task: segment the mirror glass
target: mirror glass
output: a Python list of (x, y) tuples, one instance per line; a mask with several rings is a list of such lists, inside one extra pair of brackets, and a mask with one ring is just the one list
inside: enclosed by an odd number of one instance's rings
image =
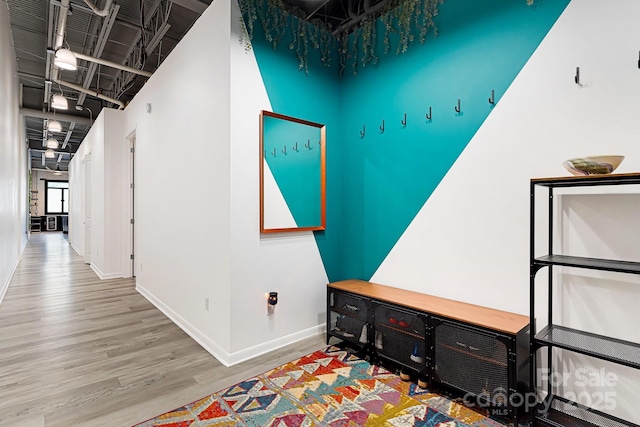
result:
[(325, 230), (325, 152), (326, 146), (324, 125), (267, 111), (262, 111), (260, 117), (261, 136), (260, 141), (260, 227), (262, 233), (275, 232), (311, 230)]

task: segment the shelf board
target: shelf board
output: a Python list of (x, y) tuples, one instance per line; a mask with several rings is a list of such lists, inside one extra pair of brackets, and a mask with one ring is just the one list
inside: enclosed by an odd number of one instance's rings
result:
[[(640, 426), (573, 402), (558, 396), (553, 395), (539, 405), (536, 417), (537, 425), (556, 427), (626, 427), (640, 427)], [(551, 404), (547, 404), (551, 398)], [(544, 410), (548, 405), (548, 411)]]
[(536, 258), (535, 257), (534, 264), (544, 266), (550, 266), (554, 265), (592, 269), (627, 273), (640, 274), (640, 263), (636, 262), (591, 258), (560, 255), (548, 255)]
[(608, 337), (561, 326), (555, 325), (548, 325), (535, 336), (536, 343), (540, 345), (547, 345), (569, 350), (590, 356), (624, 365), (638, 369), (640, 368), (640, 344)]
[(549, 187), (574, 187), (583, 186), (606, 185), (636, 184), (640, 184), (640, 173), (628, 173), (624, 174), (591, 175), (587, 176), (571, 176), (544, 178), (539, 178), (531, 179), (531, 183), (537, 185)]

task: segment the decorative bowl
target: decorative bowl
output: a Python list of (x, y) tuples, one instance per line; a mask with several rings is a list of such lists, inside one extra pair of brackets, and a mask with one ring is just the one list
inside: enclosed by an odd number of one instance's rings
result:
[(569, 159), (563, 162), (563, 166), (572, 174), (577, 176), (610, 174), (618, 167), (625, 157), (620, 155), (600, 155), (598, 156), (591, 156)]

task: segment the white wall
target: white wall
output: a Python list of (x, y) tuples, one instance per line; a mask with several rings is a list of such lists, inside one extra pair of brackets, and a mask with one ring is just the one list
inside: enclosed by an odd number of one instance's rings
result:
[[(121, 241), (125, 238), (123, 231), (125, 226), (121, 212), (126, 207), (123, 203), (129, 192), (123, 191), (124, 182), (128, 182), (124, 173), (128, 167), (128, 159), (122, 152), (124, 112), (119, 110), (104, 108), (98, 116), (74, 157), (70, 163), (70, 179), (69, 242), (79, 254), (85, 256), (87, 251), (85, 230), (86, 202), (88, 195), (91, 204), (90, 251), (91, 267), (101, 279), (120, 277), (130, 276), (130, 269), (123, 261)], [(90, 185), (87, 186), (87, 158), (91, 158), (90, 177)]]
[[(228, 1), (215, 0), (204, 13), (127, 107), (123, 138), (135, 131), (136, 139), (136, 192), (136, 287), (180, 326), (223, 362), (228, 358), (230, 346), (230, 212), (229, 77), (230, 14)], [(210, 309), (205, 311), (205, 298), (209, 298)]]
[[(561, 165), (562, 161), (572, 157), (601, 154), (622, 154), (627, 156), (616, 173), (640, 171), (640, 119), (640, 71), (637, 66), (640, 32), (636, 19), (640, 14), (640, 2), (633, 0), (617, 0), (604, 3), (597, 0), (573, 0), (411, 224), (371, 280), (377, 282), (528, 315), (529, 303), (529, 178), (568, 175)], [(617, 331), (640, 342), (640, 338), (632, 328), (633, 322), (622, 324), (613, 319), (599, 316), (602, 331)], [(637, 233), (616, 233), (617, 241), (624, 248), (633, 247), (632, 260), (639, 261)], [(639, 423), (638, 413), (630, 402), (619, 402), (617, 414)], [(628, 386), (619, 390), (635, 390), (627, 399), (637, 401), (638, 371), (625, 374)], [(599, 311), (593, 301), (587, 311), (573, 312), (573, 322)], [(615, 202), (607, 206), (613, 216), (626, 205)], [(580, 66), (581, 87), (573, 82), (576, 66)], [(573, 286), (571, 293), (588, 292)], [(636, 307), (640, 300), (632, 299)]]
[(28, 185), (27, 174), (27, 149), (22, 125), (24, 119), (18, 116), (19, 98), (19, 87), (16, 69), (15, 53), (12, 46), (12, 38), (7, 7), (0, 7), (0, 302), (4, 296), (13, 273), (19, 262), (27, 239), (27, 189)]

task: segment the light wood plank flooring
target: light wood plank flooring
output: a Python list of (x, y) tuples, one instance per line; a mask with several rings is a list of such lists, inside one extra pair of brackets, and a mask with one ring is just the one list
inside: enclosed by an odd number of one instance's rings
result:
[(130, 426), (200, 398), (317, 349), (324, 348), (323, 336), (314, 337), (230, 368), (222, 365), (145, 299), (135, 291), (135, 282), (131, 279), (99, 280), (95, 274), (72, 249), (62, 233), (43, 233), (32, 234), (0, 309), (0, 426), (20, 427), (57, 426)]

